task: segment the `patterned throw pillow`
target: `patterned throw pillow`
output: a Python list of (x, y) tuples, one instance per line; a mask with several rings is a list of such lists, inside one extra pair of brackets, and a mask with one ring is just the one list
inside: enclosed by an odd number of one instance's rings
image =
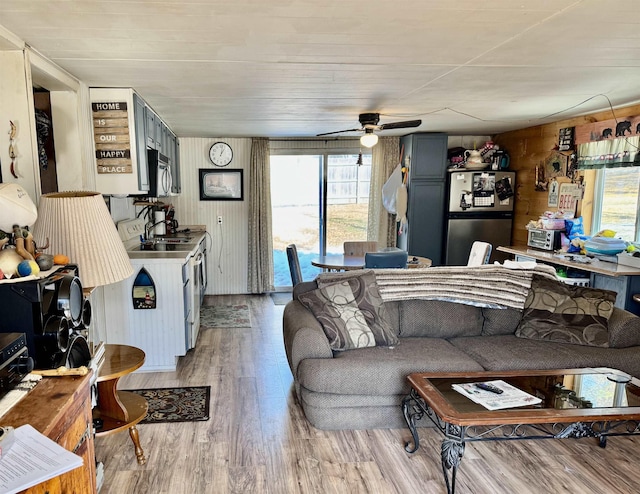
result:
[(380, 295), (375, 280), (375, 274), (345, 279), (339, 282), (324, 285), (320, 288), (299, 295), (298, 299), (305, 307), (311, 311), (321, 324), (333, 350), (340, 351), (373, 346), (393, 346), (397, 344), (398, 340), (391, 327)]
[(612, 314), (616, 296), (614, 291), (569, 285), (533, 274), (531, 287), (526, 300), (522, 318), (515, 333), (517, 337), (601, 347), (608, 347), (608, 321)]

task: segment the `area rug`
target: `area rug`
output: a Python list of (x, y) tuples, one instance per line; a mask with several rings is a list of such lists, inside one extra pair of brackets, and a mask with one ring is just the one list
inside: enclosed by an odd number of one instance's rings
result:
[(290, 292), (272, 292), (271, 291), (270, 296), (275, 306), (276, 305), (285, 305), (290, 301), (292, 300), (292, 293)]
[(202, 327), (211, 328), (248, 328), (252, 327), (249, 307), (243, 303), (239, 305), (211, 306), (202, 306), (200, 312), (200, 323)]
[(174, 422), (205, 421), (209, 419), (210, 386), (166, 388), (128, 390), (144, 397), (148, 403), (148, 416), (139, 423), (144, 424)]

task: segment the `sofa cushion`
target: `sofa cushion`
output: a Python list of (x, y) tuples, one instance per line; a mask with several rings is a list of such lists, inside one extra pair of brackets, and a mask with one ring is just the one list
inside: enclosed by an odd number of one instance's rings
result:
[(472, 336), (481, 334), (483, 318), (481, 308), (474, 306), (452, 302), (432, 300), (403, 300), (400, 307), (400, 337), (422, 337), (445, 338), (460, 336)]
[(389, 346), (397, 344), (397, 338), (389, 323), (385, 308), (375, 283), (375, 276), (371, 273), (357, 278), (353, 278), (324, 286), (315, 290), (299, 294), (298, 299), (303, 305), (311, 311), (321, 324), (333, 350), (340, 351), (379, 345)]
[(514, 335), (500, 335), (498, 336), (487, 336), (455, 338), (449, 341), (456, 347), (462, 350), (487, 370), (498, 371), (504, 370), (582, 368), (587, 367), (607, 367), (617, 369), (635, 376), (640, 375), (640, 361), (638, 357), (639, 347), (622, 348), (618, 349), (597, 347), (519, 338)]
[(609, 347), (614, 348), (625, 348), (635, 346), (640, 346), (640, 318), (634, 314), (615, 307), (613, 313), (608, 323), (609, 343)]
[[(576, 368), (590, 366), (594, 362), (592, 354), (583, 350), (590, 349), (602, 352), (602, 348), (584, 346), (565, 343), (558, 343), (542, 340), (520, 338), (513, 335), (500, 335), (498, 336), (487, 336), (460, 338), (449, 340), (453, 345), (462, 350), (487, 370), (553, 369), (558, 368)], [(593, 365), (602, 365), (598, 362)]]
[(513, 334), (518, 326), (522, 317), (522, 311), (508, 308), (501, 309), (491, 308), (482, 308), (483, 319), (484, 318), (481, 335), (488, 336), (506, 334)]
[(412, 372), (459, 371), (479, 371), (483, 368), (460, 349), (456, 348), (447, 341), (439, 338), (403, 338), (395, 348), (383, 347), (372, 347), (346, 351), (337, 353), (333, 359), (305, 359), (299, 365), (297, 375), (300, 385), (310, 391), (344, 395), (396, 395), (407, 394), (409, 390), (406, 376)]
[(612, 314), (616, 296), (614, 291), (569, 285), (534, 274), (532, 279), (531, 288), (525, 302), (522, 318), (515, 333), (517, 337), (603, 347), (608, 347), (608, 320)]

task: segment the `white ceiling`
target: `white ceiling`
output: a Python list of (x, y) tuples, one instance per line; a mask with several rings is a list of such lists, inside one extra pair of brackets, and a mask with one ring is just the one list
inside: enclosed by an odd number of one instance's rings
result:
[(0, 24), (89, 86), (134, 87), (178, 135), (184, 137), (312, 136), (318, 133), (359, 127), (358, 113), (381, 112), (381, 123), (420, 118), (424, 121), (418, 129), (388, 131), (387, 135), (419, 131), (445, 131), (451, 134), (490, 134), (544, 123), (608, 108), (607, 96), (614, 106), (625, 106), (640, 101), (640, 18), (636, 0), (111, 0), (0, 0)]

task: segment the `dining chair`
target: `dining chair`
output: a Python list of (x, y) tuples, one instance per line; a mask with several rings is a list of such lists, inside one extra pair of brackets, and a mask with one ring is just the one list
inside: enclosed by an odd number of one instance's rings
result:
[(376, 252), (378, 249), (378, 245), (377, 241), (345, 241), (343, 244), (344, 256), (355, 256), (362, 257), (368, 252)]
[(292, 283), (292, 287), (303, 281), (302, 276), (301, 269), (297, 252), (296, 244), (291, 244), (286, 247), (287, 256), (291, 277)]
[(471, 248), (467, 266), (477, 266), (489, 263), (490, 256), (492, 251), (492, 245), (489, 243), (478, 241), (474, 241)]
[(373, 252), (369, 252), (365, 253), (365, 268), (407, 268), (408, 252), (399, 250), (401, 251)]

